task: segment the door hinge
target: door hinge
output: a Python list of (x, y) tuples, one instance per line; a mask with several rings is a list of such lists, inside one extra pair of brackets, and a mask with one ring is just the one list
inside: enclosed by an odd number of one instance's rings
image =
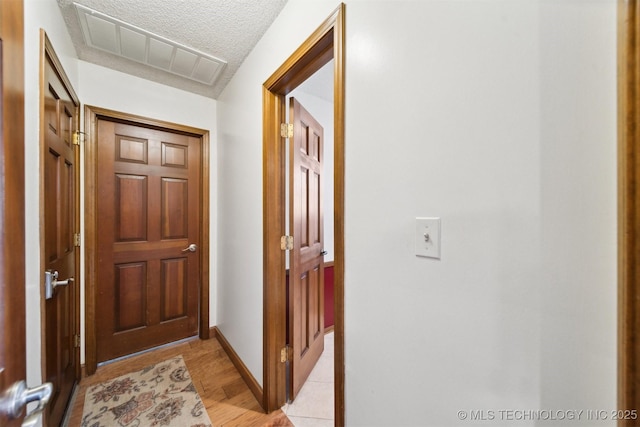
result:
[(284, 363), (290, 360), (291, 360), (291, 347), (290, 347), (287, 345), (281, 349), (280, 359), (281, 363)]
[(281, 236), (281, 250), (292, 250), (293, 248), (293, 236)]
[(74, 233), (74, 246), (79, 248), (81, 240), (80, 233)]
[(81, 335), (77, 334), (75, 335), (74, 336), (74, 347), (76, 348), (80, 347), (80, 336)]
[(293, 128), (294, 128), (293, 124), (285, 123), (281, 123), (280, 133), (282, 138), (292, 138), (293, 136)]
[(84, 132), (76, 131), (73, 132), (72, 141), (73, 145), (75, 145), (79, 146), (81, 142), (84, 142), (84, 138), (85, 134)]

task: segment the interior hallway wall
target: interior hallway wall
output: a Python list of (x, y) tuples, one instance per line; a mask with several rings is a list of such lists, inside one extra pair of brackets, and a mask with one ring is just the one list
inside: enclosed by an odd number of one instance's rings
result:
[[(346, 79), (346, 413), (348, 426), (418, 425), (461, 426), (459, 411), (494, 411), (494, 424), (513, 425), (513, 420), (501, 419), (501, 410), (615, 409), (616, 385), (616, 6), (614, 0), (375, 1), (347, 0)], [(262, 378), (262, 160), (261, 85), (337, 5), (337, 1), (289, 0), (279, 17), (246, 60), (218, 102), (219, 168), (219, 326), (259, 382)], [(419, 258), (414, 255), (414, 229), (416, 216), (442, 217), (442, 260)], [(525, 420), (518, 425), (566, 425), (566, 420), (548, 421)], [(580, 425), (614, 425), (614, 421), (583, 420)]]
[[(540, 271), (541, 353), (540, 368), (541, 388), (540, 399), (542, 407), (615, 408), (617, 340), (617, 198), (616, 175), (617, 171), (616, 12), (616, 1), (551, 1), (542, 3), (539, 15), (540, 71), (540, 224), (541, 258)], [(594, 230), (595, 246), (589, 243), (591, 238), (584, 230)]]

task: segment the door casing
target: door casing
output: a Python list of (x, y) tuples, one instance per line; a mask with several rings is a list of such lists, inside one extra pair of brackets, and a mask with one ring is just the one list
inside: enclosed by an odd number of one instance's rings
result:
[(98, 197), (97, 178), (97, 120), (102, 119), (128, 122), (136, 125), (147, 126), (173, 132), (187, 133), (201, 138), (200, 157), (201, 161), (200, 204), (200, 237), (201, 247), (198, 251), (200, 256), (199, 335), (200, 339), (208, 339), (210, 330), (209, 323), (209, 228), (210, 150), (209, 131), (197, 128), (106, 109), (98, 107), (85, 105), (85, 130), (87, 134), (84, 146), (85, 168), (84, 176), (85, 188), (85, 333), (85, 368), (88, 375), (95, 373), (97, 366), (97, 346), (95, 324), (97, 297), (96, 289), (97, 275), (97, 225), (96, 197)]
[(280, 135), (280, 123), (285, 123), (286, 95), (333, 58), (334, 62), (334, 235), (334, 281), (335, 351), (334, 355), (335, 397), (335, 426), (344, 426), (344, 228), (345, 124), (344, 120), (345, 102), (344, 92), (345, 86), (344, 54), (345, 32), (345, 5), (341, 4), (318, 28), (267, 80), (263, 85), (263, 254), (264, 281), (263, 286), (264, 315), (263, 324), (263, 408), (269, 412), (279, 408), (286, 402), (286, 373), (285, 364), (280, 362), (281, 349), (286, 346), (286, 301), (285, 278), (285, 253), (280, 248), (280, 239), (285, 229), (285, 145)]
[[(22, 0), (9, 1), (3, 0), (0, 4), (0, 99), (0, 272), (0, 325), (2, 332), (0, 339), (0, 393), (15, 382), (26, 378), (25, 292), (25, 191), (24, 140), (25, 122), (24, 99), (25, 92), (24, 77), (24, 10)], [(0, 425), (7, 427), (16, 427), (22, 425), (22, 417), (9, 421), (6, 416), (0, 414)]]
[[(640, 64), (638, 60), (640, 53), (640, 5), (638, 1), (618, 1), (618, 160), (617, 164), (618, 176), (618, 347), (618, 410), (635, 410), (640, 408), (640, 316), (640, 257), (639, 249), (640, 241), (640, 188), (637, 183), (640, 176), (640, 133), (638, 115), (640, 111), (640, 92), (637, 88), (640, 83)], [(618, 420), (618, 426), (632, 426), (638, 421), (622, 418)]]

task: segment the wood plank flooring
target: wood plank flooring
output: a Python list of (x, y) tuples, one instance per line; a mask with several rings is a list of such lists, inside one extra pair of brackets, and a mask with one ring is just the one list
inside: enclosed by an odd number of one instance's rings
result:
[(89, 377), (84, 377), (79, 384), (67, 426), (78, 427), (81, 423), (85, 393), (89, 386), (135, 371), (177, 355), (182, 355), (198, 392), (204, 403), (210, 418), (214, 426), (257, 427), (294, 426), (281, 410), (266, 415), (215, 337), (205, 341), (195, 338), (189, 341), (156, 350), (99, 367), (96, 373)]

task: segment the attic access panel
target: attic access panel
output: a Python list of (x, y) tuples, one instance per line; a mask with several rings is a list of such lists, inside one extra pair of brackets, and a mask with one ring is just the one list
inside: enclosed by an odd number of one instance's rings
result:
[(221, 74), (228, 62), (188, 47), (125, 22), (77, 3), (74, 3), (85, 43), (91, 47), (201, 83), (211, 86)]

